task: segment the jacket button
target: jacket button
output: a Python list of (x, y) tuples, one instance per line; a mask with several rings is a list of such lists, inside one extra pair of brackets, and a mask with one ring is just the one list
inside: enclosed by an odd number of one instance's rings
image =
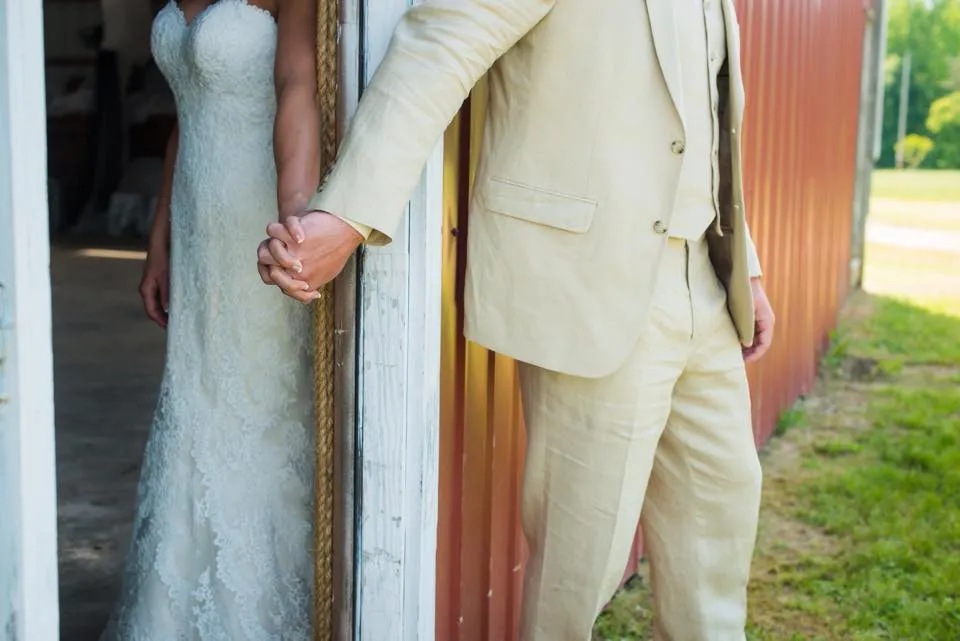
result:
[(685, 143), (681, 140), (676, 140), (671, 143), (671, 151), (675, 154), (679, 155), (684, 153), (685, 149)]
[(660, 220), (656, 220), (653, 225), (653, 229), (655, 233), (662, 235), (667, 233), (667, 226)]

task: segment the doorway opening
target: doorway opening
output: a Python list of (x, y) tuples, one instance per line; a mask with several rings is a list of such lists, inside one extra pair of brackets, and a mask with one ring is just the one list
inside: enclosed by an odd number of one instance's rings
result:
[(119, 592), (122, 567), (130, 538), (139, 469), (162, 374), (165, 334), (145, 317), (137, 291), (155, 199), (159, 192), (165, 147), (176, 117), (173, 98), (149, 54), (149, 34), (154, 14), (166, 3), (162, 0), (43, 0), (44, 23), (51, 256), (60, 586), (60, 628), (62, 641), (97, 641)]

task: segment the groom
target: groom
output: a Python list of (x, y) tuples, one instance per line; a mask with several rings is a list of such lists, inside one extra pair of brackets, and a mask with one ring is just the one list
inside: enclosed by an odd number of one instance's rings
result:
[(469, 216), (466, 300), (466, 338), (518, 360), (528, 441), (521, 516), (531, 551), (524, 594), (521, 638), (525, 641), (587, 641), (596, 616), (619, 584), (641, 513), (657, 611), (656, 638), (679, 641), (744, 639), (746, 592), (760, 501), (761, 472), (753, 440), (745, 362), (759, 359), (771, 344), (774, 320), (744, 214), (740, 141), (744, 101), (738, 27), (732, 0), (428, 0), (408, 11), (362, 100), (333, 170), (303, 216), (272, 225), (258, 253), (261, 277), (299, 300), (310, 301), (320, 286), (334, 278), (360, 243), (388, 244), (430, 152), (475, 82), (489, 70), (489, 101), (482, 158)]

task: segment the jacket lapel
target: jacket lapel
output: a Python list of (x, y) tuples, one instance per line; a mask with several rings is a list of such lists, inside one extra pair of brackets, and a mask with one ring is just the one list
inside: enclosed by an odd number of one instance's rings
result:
[(656, 52), (664, 79), (678, 114), (682, 115), (681, 75), (676, 27), (673, 13), (674, 9), (672, 0), (645, 0)]
[(740, 41), (739, 28), (733, 0), (722, 0), (726, 34), (727, 60), (729, 71), (729, 100), (731, 125), (736, 129), (741, 124), (744, 107), (744, 91), (740, 52)]

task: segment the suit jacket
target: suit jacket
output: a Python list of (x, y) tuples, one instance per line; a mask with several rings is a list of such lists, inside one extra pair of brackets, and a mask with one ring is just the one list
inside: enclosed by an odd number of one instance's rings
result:
[[(685, 145), (685, 131), (678, 105), (680, 86), (677, 37), (670, 0), (428, 0), (410, 9), (400, 22), (383, 61), (364, 94), (334, 166), (310, 206), (374, 228), (370, 243), (389, 242), (431, 151), (476, 82), (488, 71), (489, 99), (482, 151), (469, 217), (465, 310), (467, 338), (516, 359), (560, 372), (587, 377), (605, 376), (621, 366), (644, 330), (659, 262), (665, 247)], [(731, 315), (743, 344), (751, 344), (755, 328), (749, 273), (757, 270), (744, 212), (741, 173), (740, 132), (744, 104), (739, 33), (732, 0), (721, 0), (725, 12), (728, 60), (718, 81), (722, 95), (720, 221), (723, 233), (708, 232), (712, 260), (727, 291)]]

